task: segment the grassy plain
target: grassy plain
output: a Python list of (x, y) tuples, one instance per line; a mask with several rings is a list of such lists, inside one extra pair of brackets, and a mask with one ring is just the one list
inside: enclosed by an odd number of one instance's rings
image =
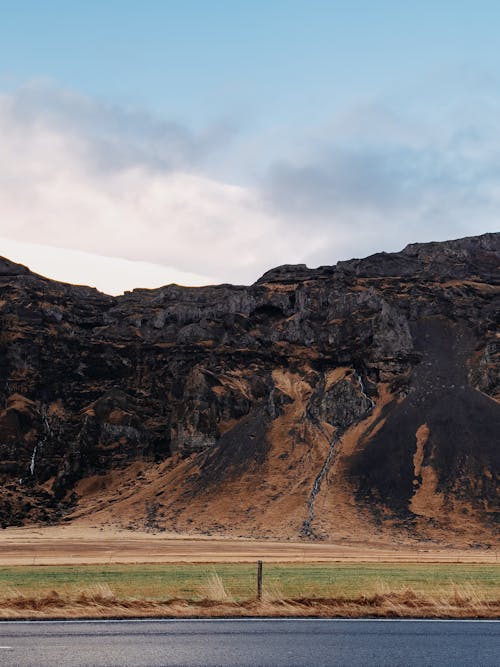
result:
[[(500, 568), (498, 551), (488, 548), (462, 548), (414, 543), (380, 541), (329, 544), (325, 542), (282, 541), (155, 534), (102, 527), (64, 525), (45, 528), (5, 529), (0, 538), (0, 618), (163, 617), (241, 616), (372, 616), (500, 618)], [(264, 559), (264, 586), (262, 600), (256, 600), (256, 564), (258, 559)]]
[[(237, 601), (250, 598), (256, 594), (256, 565), (230, 563), (206, 564), (43, 566), (0, 567), (0, 598), (10, 588), (25, 594), (40, 594), (55, 591), (62, 594), (72, 594), (96, 586), (108, 586), (119, 598), (139, 598), (157, 600), (173, 597), (198, 600), (203, 597), (207, 581), (215, 574), (221, 579), (229, 596)], [(466, 564), (324, 564), (278, 564), (264, 564), (264, 586), (273, 590), (278, 589), (286, 597), (311, 597), (354, 596), (374, 593), (382, 587), (392, 590), (410, 587), (416, 592), (425, 594), (437, 589), (450, 592), (456, 587), (471, 586), (480, 591), (485, 598), (492, 599), (500, 596), (500, 565)]]
[(248, 564), (211, 564), (45, 566), (17, 566), (0, 568), (0, 618), (174, 616), (340, 616), (500, 618), (500, 566), (479, 564), (316, 564), (265, 564), (264, 569), (264, 589), (261, 602), (256, 600), (256, 567)]

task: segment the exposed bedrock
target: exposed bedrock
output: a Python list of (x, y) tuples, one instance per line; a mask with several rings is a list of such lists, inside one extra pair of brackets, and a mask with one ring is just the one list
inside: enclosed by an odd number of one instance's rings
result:
[[(334, 537), (338, 523), (333, 508), (340, 496), (353, 517), (370, 516), (374, 526), (388, 522), (423, 535), (437, 525), (454, 529), (472, 519), (492, 532), (497, 518), (500, 463), (499, 233), (442, 243), (414, 244), (395, 254), (382, 253), (317, 269), (287, 265), (271, 270), (250, 287), (223, 285), (195, 288), (172, 285), (152, 290), (138, 289), (113, 298), (89, 288), (53, 282), (5, 259), (0, 259), (0, 517), (2, 525), (61, 520), (86, 500), (74, 490), (83, 478), (126, 469), (139, 460), (153, 467), (170, 462), (163, 479), (164, 527), (169, 527), (169, 515), (188, 530), (189, 505), (202, 495), (206, 506), (240, 482), (241, 489), (248, 482), (249, 505), (290, 502), (274, 517), (282, 534), (298, 535), (315, 533), (315, 521), (320, 520), (323, 532)], [(213, 504), (213, 523), (223, 530), (228, 520)], [(249, 477), (260, 478), (259, 491)], [(178, 475), (184, 476), (180, 496)]]

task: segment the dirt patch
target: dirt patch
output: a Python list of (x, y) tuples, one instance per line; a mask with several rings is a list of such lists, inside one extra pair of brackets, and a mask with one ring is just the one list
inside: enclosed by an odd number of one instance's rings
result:
[(416, 436), (416, 450), (413, 457), (414, 472), (415, 478), (420, 478), (423, 461), (424, 461), (425, 447), (429, 437), (429, 429), (427, 424), (423, 424), (417, 429)]

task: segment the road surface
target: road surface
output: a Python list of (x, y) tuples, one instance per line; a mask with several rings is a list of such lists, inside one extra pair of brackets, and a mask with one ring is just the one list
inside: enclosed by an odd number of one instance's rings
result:
[(497, 667), (500, 663), (500, 621), (326, 620), (300, 619), (213, 620), (171, 620), (60, 622), (0, 622), (0, 665), (16, 667), (116, 666), (123, 667), (148, 666), (259, 667), (340, 666), (463, 667)]

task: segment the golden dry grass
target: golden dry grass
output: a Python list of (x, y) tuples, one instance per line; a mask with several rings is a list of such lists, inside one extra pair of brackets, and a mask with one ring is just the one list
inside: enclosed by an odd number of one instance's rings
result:
[(222, 579), (218, 573), (214, 572), (209, 575), (207, 582), (200, 587), (201, 598), (217, 602), (229, 602), (234, 600), (227, 591)]
[(392, 591), (382, 584), (376, 592), (365, 595), (317, 598), (303, 597), (285, 598), (278, 588), (264, 589), (262, 600), (249, 599), (235, 602), (228, 593), (221, 578), (214, 573), (203, 588), (204, 598), (195, 600), (171, 597), (159, 600), (117, 597), (109, 586), (101, 585), (86, 588), (71, 594), (62, 594), (56, 591), (35, 595), (24, 594), (15, 590), (8, 590), (0, 600), (0, 618), (63, 618), (198, 617), (257, 617), (262, 616), (285, 617), (334, 617), (357, 618), (365, 617), (396, 618), (500, 618), (500, 596), (495, 599), (486, 599), (479, 588), (469, 585), (454, 587), (453, 591), (437, 588), (429, 593), (418, 593), (408, 587)]
[(41, 527), (9, 528), (2, 531), (0, 546), (0, 565), (6, 566), (23, 565), (62, 565), (118, 563), (173, 563), (196, 562), (201, 563), (256, 562), (259, 558), (269, 562), (309, 562), (438, 563), (490, 563), (495, 564), (500, 562), (500, 546), (497, 542), (494, 548), (458, 548), (427, 543), (390, 542), (384, 538), (355, 541), (322, 542), (263, 540), (185, 535), (164, 533), (154, 534), (139, 531), (121, 530), (111, 527), (97, 527), (69, 524)]

